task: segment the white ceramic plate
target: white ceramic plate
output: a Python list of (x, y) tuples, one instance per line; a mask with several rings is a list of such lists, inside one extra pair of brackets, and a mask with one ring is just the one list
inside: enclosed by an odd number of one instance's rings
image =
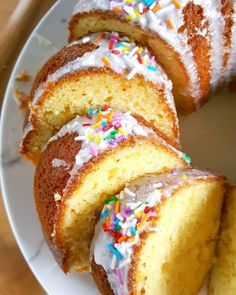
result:
[[(1, 119), (1, 178), (4, 201), (9, 219), (17, 242), (27, 262), (47, 293), (54, 295), (66, 294), (71, 295), (92, 295), (99, 294), (89, 274), (76, 274), (64, 275), (57, 265), (48, 248), (42, 235), (33, 200), (33, 177), (34, 171), (32, 166), (21, 158), (18, 153), (18, 148), (22, 135), (23, 117), (13, 99), (13, 94), (16, 87), (21, 87), (27, 92), (30, 88), (31, 84), (15, 83), (14, 76), (23, 69), (27, 69), (33, 77), (39, 68), (49, 57), (66, 43), (67, 37), (67, 22), (77, 0), (61, 0), (55, 5), (42, 20), (30, 37), (19, 57), (14, 69), (6, 92)], [(236, 96), (225, 92), (213, 97), (210, 103), (196, 113), (180, 120), (183, 147), (186, 152), (191, 155), (194, 164), (201, 168), (212, 168), (223, 172), (232, 182), (236, 183), (235, 169), (236, 165), (236, 138), (235, 134), (236, 120)]]

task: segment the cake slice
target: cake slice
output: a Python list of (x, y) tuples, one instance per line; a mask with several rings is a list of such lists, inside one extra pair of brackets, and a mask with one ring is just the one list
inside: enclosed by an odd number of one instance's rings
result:
[(224, 187), (224, 177), (214, 175), (209, 172), (192, 169), (181, 169), (158, 175), (147, 175), (127, 185), (125, 189), (118, 195), (106, 200), (97, 225), (91, 247), (91, 267), (93, 276), (102, 295), (137, 294), (154, 295), (158, 294), (173, 295), (197, 295), (201, 288), (210, 268), (214, 255), (215, 243), (220, 222), (220, 217)]
[(154, 124), (163, 134), (170, 138), (175, 146), (179, 147), (179, 126), (172, 94), (172, 84), (162, 69), (156, 62), (154, 57), (147, 48), (139, 46), (126, 37), (121, 37), (116, 33), (100, 33), (88, 36), (67, 46), (50, 59), (39, 72), (34, 82), (31, 92), (31, 101), (29, 107), (30, 112), (26, 129), (20, 151), (27, 158), (36, 162), (43, 146), (47, 143), (51, 136), (77, 115), (82, 115), (90, 108), (96, 108), (107, 103), (112, 107), (138, 114)]
[[(211, 1), (201, 0), (168, 0), (152, 1), (136, 0), (132, 1), (120, 0), (111, 1), (107, 0), (79, 0), (74, 10), (73, 15), (69, 24), (70, 36), (71, 41), (76, 39), (90, 32), (107, 31), (117, 31), (129, 36), (151, 48), (158, 61), (162, 66), (173, 83), (173, 91), (175, 100), (178, 108), (183, 112), (188, 113), (198, 109), (206, 100), (210, 90), (216, 87), (221, 79), (224, 68), (223, 61), (223, 56), (226, 52), (230, 53), (230, 46), (233, 40), (230, 35), (231, 31), (231, 25), (225, 21), (232, 21), (232, 17), (228, 14), (233, 1), (223, 0), (215, 0)], [(227, 57), (225, 59), (227, 63)]]
[(72, 270), (81, 271), (88, 271), (89, 263), (89, 247), (97, 220), (105, 199), (112, 196), (124, 188), (126, 183), (148, 173), (157, 173), (180, 167), (187, 167), (190, 161), (188, 157), (171, 146), (144, 120), (140, 117), (106, 108), (89, 110), (87, 115), (78, 117), (63, 127), (50, 141), (41, 155), (36, 171), (34, 188), (36, 205), (46, 239), (57, 260), (65, 272)]
[(219, 242), (217, 246), (217, 255), (211, 274), (210, 278), (210, 282), (209, 295), (232, 295), (236, 294), (236, 188), (231, 187), (226, 195), (226, 199), (225, 206), (223, 212), (221, 231)]

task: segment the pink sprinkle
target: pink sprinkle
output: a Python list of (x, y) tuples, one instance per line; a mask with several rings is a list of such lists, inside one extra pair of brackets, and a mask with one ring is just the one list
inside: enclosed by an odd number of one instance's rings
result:
[(101, 126), (97, 128), (96, 131), (97, 132), (103, 131), (103, 126)]
[(120, 268), (117, 268), (116, 271), (117, 277), (120, 284), (123, 284), (123, 281), (122, 272)]
[(119, 74), (123, 73), (123, 69), (120, 67), (116, 67), (115, 66), (114, 71)]
[(99, 154), (98, 153), (94, 146), (91, 144), (90, 146), (90, 150), (93, 156), (95, 157)]
[(151, 217), (156, 217), (157, 215), (157, 213), (155, 212), (150, 212), (149, 215)]
[(127, 215), (123, 212), (119, 214), (125, 219), (127, 219)]

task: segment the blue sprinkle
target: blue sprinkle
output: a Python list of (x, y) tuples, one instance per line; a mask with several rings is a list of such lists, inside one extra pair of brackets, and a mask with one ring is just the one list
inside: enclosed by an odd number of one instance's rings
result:
[(106, 122), (102, 122), (102, 126), (105, 127), (107, 126), (107, 123)]
[(116, 256), (118, 260), (122, 260), (123, 259), (123, 255), (116, 249), (114, 248), (112, 244), (107, 244), (107, 248)]
[(134, 236), (138, 233), (137, 232), (134, 227), (130, 227), (130, 230), (133, 236)]
[(88, 112), (89, 115), (92, 115), (94, 111), (91, 109), (89, 109)]
[(148, 66), (148, 69), (155, 72), (157, 71), (157, 68), (152, 66)]
[(115, 225), (119, 225), (118, 224), (120, 221), (117, 217), (114, 223)]
[(123, 42), (120, 42), (116, 44), (115, 47), (116, 48), (123, 46)]
[(109, 212), (107, 209), (103, 214), (101, 211), (100, 215), (100, 219), (105, 219), (109, 216)]
[(143, 1), (147, 6), (151, 6), (154, 2), (156, 0), (143, 0)]

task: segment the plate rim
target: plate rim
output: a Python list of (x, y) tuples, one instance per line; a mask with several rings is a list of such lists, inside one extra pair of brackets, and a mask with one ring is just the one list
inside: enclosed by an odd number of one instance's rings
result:
[(3, 96), (3, 101), (0, 114), (1, 114), (0, 123), (0, 185), (3, 203), (3, 207), (6, 213), (8, 222), (12, 233), (16, 242), (17, 246), (21, 253), (23, 257), (25, 262), (36, 279), (44, 291), (48, 292), (47, 291), (40, 276), (38, 272), (34, 266), (27, 258), (27, 253), (23, 248), (23, 244), (19, 235), (17, 232), (11, 211), (10, 206), (8, 199), (9, 199), (7, 189), (7, 185), (5, 179), (5, 171), (3, 158), (4, 140), (4, 125), (7, 107), (8, 103), (7, 104), (7, 99), (10, 95), (12, 91), (10, 82), (14, 80), (14, 77), (16, 70), (20, 63), (26, 49), (32, 40), (35, 34), (45, 20), (48, 16), (58, 5), (61, 0), (57, 0), (45, 13), (31, 32), (24, 44), (20, 52), (17, 57), (16, 61), (13, 67), (6, 86), (5, 92)]

